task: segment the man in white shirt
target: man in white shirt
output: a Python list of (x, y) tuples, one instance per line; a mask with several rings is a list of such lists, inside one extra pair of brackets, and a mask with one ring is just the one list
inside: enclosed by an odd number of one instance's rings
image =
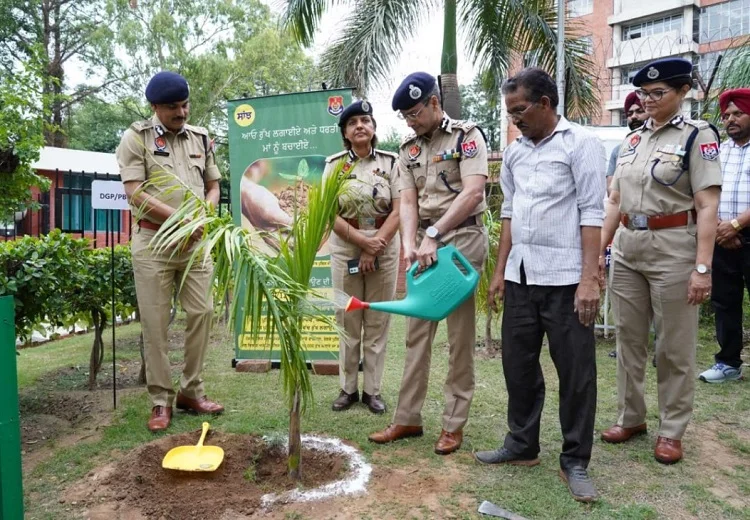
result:
[(742, 379), (742, 364), (741, 353), (743, 346), (742, 309), (745, 286), (750, 290), (750, 221), (750, 88), (724, 91), (719, 99), (723, 123), (729, 138), (721, 144), (720, 155), (722, 174), (722, 188), (719, 209), (719, 221), (712, 265), (712, 302), (715, 313), (716, 336), (721, 349), (715, 356), (715, 365), (700, 374), (699, 379), (710, 384)]
[(587, 471), (592, 449), (596, 400), (596, 376), (594, 323), (599, 304), (598, 255), (606, 182), (601, 173), (605, 167), (605, 150), (595, 135), (557, 115), (558, 96), (555, 81), (540, 68), (527, 68), (505, 82), (502, 88), (509, 117), (523, 134), (505, 150), (501, 178), (504, 200), (501, 212), (502, 232), (497, 263), (489, 291), (490, 305), (495, 309), (499, 300), (504, 300), (502, 331), (503, 343), (502, 360), (508, 395), (508, 431), (502, 448), (475, 453), (476, 460), (486, 464), (510, 464), (530, 466), (538, 464), (540, 422), (545, 393), (545, 385), (539, 360), (544, 334), (549, 338), (549, 349), (560, 380), (560, 418), (564, 441), (560, 461), (560, 475), (575, 500), (589, 503), (598, 497)]

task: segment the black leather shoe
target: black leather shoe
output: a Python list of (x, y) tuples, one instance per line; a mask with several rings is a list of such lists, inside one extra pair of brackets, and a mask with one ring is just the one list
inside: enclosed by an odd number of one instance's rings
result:
[(385, 412), (387, 408), (386, 404), (382, 398), (379, 394), (372, 396), (368, 394), (363, 392), (362, 397), (362, 403), (366, 405), (371, 412), (375, 414), (381, 414)]
[(355, 403), (359, 401), (359, 396), (358, 391), (352, 394), (348, 394), (343, 390), (341, 390), (339, 395), (332, 405), (332, 411), (343, 411), (349, 408)]

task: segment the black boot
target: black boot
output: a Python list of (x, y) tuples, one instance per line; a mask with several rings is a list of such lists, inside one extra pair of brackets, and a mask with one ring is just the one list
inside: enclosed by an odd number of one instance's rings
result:
[(370, 411), (375, 414), (381, 414), (385, 412), (387, 407), (384, 401), (380, 395), (376, 395), (372, 396), (368, 394), (363, 392), (362, 396), (362, 400), (363, 404), (367, 405)]
[(359, 396), (358, 391), (352, 394), (348, 394), (343, 390), (341, 390), (339, 396), (334, 401), (332, 405), (332, 411), (343, 411), (349, 408), (353, 404), (359, 401)]

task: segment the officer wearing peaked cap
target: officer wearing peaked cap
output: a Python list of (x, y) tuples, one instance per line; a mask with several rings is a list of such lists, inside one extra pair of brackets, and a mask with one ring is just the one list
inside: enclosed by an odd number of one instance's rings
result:
[[(122, 180), (137, 222), (131, 244), (134, 275), (144, 341), (147, 387), (153, 406), (148, 428), (154, 432), (166, 429), (170, 424), (173, 406), (199, 413), (220, 413), (224, 408), (206, 398), (201, 374), (214, 310), (210, 288), (213, 266), (207, 251), (203, 262), (194, 262), (183, 281), (182, 274), (186, 269), (199, 235), (191, 239), (190, 247), (178, 253), (159, 253), (150, 248), (150, 242), (162, 224), (181, 204), (188, 189), (199, 199), (218, 205), (220, 173), (216, 165), (212, 143), (205, 128), (192, 126), (186, 123), (190, 111), (188, 82), (180, 74), (164, 70), (153, 76), (144, 92), (154, 113), (151, 119), (134, 123), (124, 133), (116, 153)], [(175, 282), (179, 284), (181, 304), (187, 315), (187, 328), (185, 336), (185, 364), (180, 382), (180, 391), (175, 397), (168, 354), (167, 331)], [(145, 190), (139, 187), (158, 177), (158, 182), (145, 184)]]
[[(435, 77), (423, 72), (416, 72), (406, 77), (393, 95), (392, 107), (414, 132), (405, 138), (399, 151), (398, 168), (401, 181), (401, 229), (404, 258), (410, 263), (417, 261), (424, 268), (435, 262), (437, 248), (441, 243), (454, 245), (481, 273), (487, 254), (489, 240), (481, 219), (486, 207), (484, 192), (487, 175), (487, 149), (482, 133), (474, 123), (453, 120), (443, 112)], [(447, 318), (450, 351), (449, 368), (444, 390), (445, 402), (441, 434), (435, 446), (435, 453), (448, 454), (460, 449), (474, 389), (475, 303), (473, 295)], [(409, 318), (406, 342), (407, 352), (403, 377), (393, 423), (385, 430), (371, 434), (369, 438), (372, 442), (385, 443), (423, 434), (421, 411), (426, 396), (432, 346), (438, 323)]]
[[(342, 173), (351, 179), (339, 202), (340, 209), (329, 241), (333, 282), (334, 288), (367, 302), (392, 300), (395, 295), (400, 250), (398, 233), (400, 200), (395, 154), (377, 149), (376, 125), (371, 104), (367, 101), (354, 101), (340, 114), (339, 123), (345, 150), (328, 158), (324, 178), (341, 165)], [(331, 406), (334, 411), (343, 411), (359, 400), (358, 375), (360, 359), (363, 363), (363, 384), (362, 401), (372, 413), (384, 413), (387, 405), (381, 396), (381, 387), (390, 320), (390, 314), (365, 309), (347, 313), (342, 310), (336, 312), (337, 325), (344, 331), (340, 338), (340, 393)]]
[(687, 119), (679, 112), (683, 99), (692, 87), (692, 64), (684, 59), (668, 58), (651, 62), (638, 72), (632, 82), (649, 118), (643, 125), (629, 134), (621, 147), (606, 209), (607, 214), (602, 232), (600, 271), (606, 246), (614, 236), (609, 277), (615, 319), (617, 346), (618, 414), (615, 425), (601, 433), (602, 440), (613, 443), (624, 442), (647, 429), (644, 381), (650, 321), (652, 317), (659, 342), (656, 359), (660, 418), (654, 456), (660, 463), (669, 464), (679, 461), (683, 456), (681, 440), (692, 414), (699, 305), (711, 295), (711, 267), (717, 220), (717, 209), (722, 179), (718, 156), (718, 135), (706, 122)]

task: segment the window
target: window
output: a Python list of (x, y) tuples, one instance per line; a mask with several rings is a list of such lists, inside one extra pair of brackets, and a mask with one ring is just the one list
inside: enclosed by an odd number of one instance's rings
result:
[(573, 18), (590, 14), (593, 12), (593, 0), (567, 0), (567, 8), (569, 17)]
[(640, 70), (644, 67), (646, 63), (639, 64), (633, 64), (626, 66), (620, 68), (620, 85), (628, 85), (632, 83), (632, 80), (639, 70)]
[[(723, 61), (728, 57), (729, 51), (728, 49), (727, 51), (706, 53), (702, 55), (693, 55), (693, 64), (700, 74), (706, 84), (707, 84), (712, 74), (719, 55), (724, 54)], [(721, 75), (720, 72), (725, 68), (722, 66), (716, 71), (716, 76), (714, 80), (714, 85), (718, 84), (721, 79)], [(722, 61), (722, 63), (727, 64)]]
[(736, 38), (743, 35), (750, 34), (750, 0), (732, 0), (700, 9), (700, 24), (699, 43), (705, 43), (730, 38)]
[[(82, 173), (65, 173), (62, 178), (62, 185), (56, 189), (61, 194), (59, 199), (62, 206), (61, 222), (56, 223), (58, 228), (65, 232), (98, 231), (107, 232), (107, 210), (93, 210), (91, 198), (91, 188), (93, 177)], [(113, 232), (121, 232), (121, 212), (114, 210), (110, 216), (110, 227), (114, 227)]]
[(623, 40), (629, 40), (651, 36), (673, 32), (682, 33), (683, 20), (682, 15), (675, 15), (630, 25), (624, 27), (623, 34)]

